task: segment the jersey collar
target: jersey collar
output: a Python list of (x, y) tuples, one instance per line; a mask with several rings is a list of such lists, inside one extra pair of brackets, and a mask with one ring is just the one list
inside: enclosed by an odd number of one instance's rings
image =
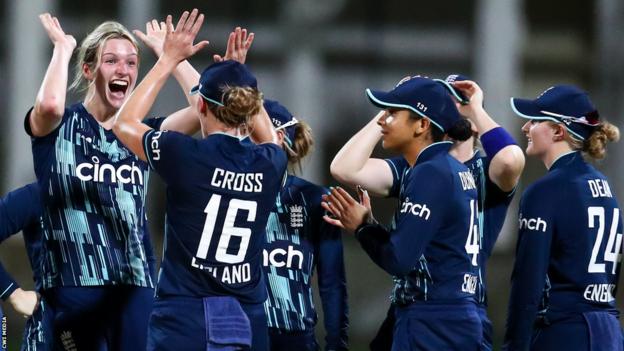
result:
[(559, 156), (552, 164), (548, 171), (550, 172), (551, 171), (558, 168), (564, 167), (564, 166), (574, 162), (578, 159), (582, 159), (582, 154), (578, 151), (570, 151)]
[(418, 164), (426, 161), (431, 159), (439, 154), (444, 153), (448, 153), (454, 142), (448, 141), (442, 141), (440, 142), (436, 142), (429, 145), (422, 150), (417, 157), (414, 165), (418, 165)]

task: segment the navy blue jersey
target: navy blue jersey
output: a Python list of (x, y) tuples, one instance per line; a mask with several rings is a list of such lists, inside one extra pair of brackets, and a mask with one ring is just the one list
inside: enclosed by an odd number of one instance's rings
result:
[(572, 152), (562, 156), (554, 162), (547, 174), (525, 190), (520, 203), (519, 230), (507, 323), (506, 344), (511, 349), (528, 349), (534, 324), (538, 316), (549, 323), (576, 316), (588, 311), (616, 312), (615, 300), (622, 250), (622, 225), (620, 209), (606, 177), (584, 161), (580, 152)]
[[(4, 197), (0, 199), (0, 243), (18, 231), (23, 231), (23, 235), (29, 260), (32, 268), (35, 286), (38, 290), (41, 286), (40, 264), (41, 236), (41, 217), (42, 209), (39, 188), (36, 183), (32, 183), (9, 193)], [(0, 298), (6, 300), (11, 294), (19, 286), (5, 270), (0, 262)]]
[[(477, 150), (471, 159), (464, 163), (470, 171), (477, 187), (478, 201), (478, 211), (480, 239), (478, 301), (485, 305), (487, 301), (485, 279), (485, 275), (487, 261), (491, 255), (493, 248), (502, 228), (509, 205), (513, 197), (515, 190), (509, 192), (505, 192), (498, 187), (489, 177), (489, 165), (491, 160), (483, 155)], [(410, 168), (406, 160), (402, 157), (397, 157), (386, 160), (392, 171), (393, 179), (393, 184), (390, 191), (389, 196), (394, 197), (399, 197), (403, 177)], [(398, 287), (408, 283), (395, 276), (395, 281)], [(405, 294), (405, 290), (400, 292)]]
[[(145, 213), (145, 191), (149, 175), (147, 163), (140, 160), (116, 138), (112, 131), (102, 128), (80, 102), (67, 108), (58, 127), (45, 137), (31, 137), (35, 171), (44, 205), (43, 219), (42, 276), (44, 289), (59, 286), (94, 286), (124, 284), (145, 287), (154, 287), (143, 243), (147, 223)], [(156, 128), (162, 123), (162, 119), (151, 119), (145, 123)], [(31, 135), (28, 112), (25, 124), (27, 132)]]
[(317, 320), (311, 285), (313, 272), (316, 268), (325, 322), (326, 338), (326, 348), (331, 350), (346, 349), (348, 321), (347, 298), (342, 242), (340, 229), (325, 222), (322, 218), (324, 212), (321, 206), (321, 197), (327, 190), (298, 177), (289, 175), (267, 223), (266, 244), (263, 254), (263, 263), (267, 279), (269, 297), (265, 303), (269, 327), (289, 331), (313, 331)]
[(395, 286), (393, 302), (402, 305), (425, 300), (455, 301), (459, 300), (476, 301), (476, 292), (478, 281), (479, 230), (478, 226), (477, 191), (475, 182), (468, 168), (448, 154), (452, 142), (441, 142), (432, 144), (423, 150), (418, 157), (414, 166), (405, 172), (399, 193), (400, 204), (395, 222), (395, 229), (389, 232), (377, 225), (367, 225), (360, 228), (356, 235), (365, 250), (378, 265), (389, 273), (403, 280), (406, 284)]
[(470, 170), (476, 182), (479, 201), (478, 203), (480, 238), (480, 242), (481, 248), (479, 256), (479, 283), (478, 292), (479, 302), (484, 305), (487, 305), (486, 271), (487, 263), (504, 223), (508, 208), (515, 192), (515, 189), (509, 192), (502, 191), (489, 177), (489, 171), (490, 159), (482, 155), (477, 150), (472, 158), (464, 163)]
[(167, 186), (167, 195), (165, 245), (157, 291), (158, 296), (176, 295), (200, 297), (229, 295), (237, 297), (242, 303), (260, 303), (265, 301), (267, 295), (262, 266), (262, 250), (264, 246), (266, 223), (284, 177), (287, 162), (285, 152), (273, 144), (254, 145), (249, 138), (241, 139), (226, 134), (215, 133), (200, 141), (177, 132), (151, 130), (144, 135), (144, 149), (152, 168), (161, 175)]

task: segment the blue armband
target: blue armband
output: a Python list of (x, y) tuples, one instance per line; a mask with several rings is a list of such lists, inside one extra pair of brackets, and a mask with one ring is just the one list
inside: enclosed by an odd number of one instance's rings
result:
[(502, 149), (510, 145), (517, 145), (516, 141), (513, 138), (504, 128), (500, 127), (496, 127), (483, 134), (480, 138), (480, 140), (487, 157), (491, 159)]

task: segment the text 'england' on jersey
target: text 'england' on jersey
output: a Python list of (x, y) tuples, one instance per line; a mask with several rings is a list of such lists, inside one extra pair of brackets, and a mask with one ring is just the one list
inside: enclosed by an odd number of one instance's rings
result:
[[(125, 284), (146, 287), (153, 287), (143, 243), (146, 228), (145, 191), (149, 174), (147, 164), (139, 159), (119, 141), (111, 130), (103, 129), (81, 102), (66, 108), (59, 127), (46, 136), (31, 138), (35, 170), (44, 206), (44, 239), (42, 247), (42, 275), (44, 288), (59, 286), (96, 286), (112, 284)], [(163, 119), (148, 119), (145, 123), (151, 127), (158, 128)], [(32, 135), (29, 126), (30, 111), (26, 117), (25, 126), (28, 133)]]
[(232, 295), (244, 302), (255, 303), (264, 301), (266, 293), (262, 272), (262, 253), (266, 223), (284, 176), (287, 161), (284, 151), (274, 144), (254, 145), (249, 138), (242, 139), (217, 132), (200, 141), (176, 132), (151, 130), (144, 135), (144, 148), (150, 165), (163, 179), (167, 185), (167, 208), (165, 249), (158, 287), (158, 295), (212, 296), (217, 295)]

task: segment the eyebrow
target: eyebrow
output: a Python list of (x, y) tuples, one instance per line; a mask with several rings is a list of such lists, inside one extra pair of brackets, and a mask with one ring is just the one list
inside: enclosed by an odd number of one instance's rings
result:
[[(108, 55), (119, 56), (123, 56), (112, 52), (105, 52), (101, 54), (103, 55), (102, 56)], [(139, 57), (138, 56), (138, 53), (131, 53), (127, 55), (126, 56), (126, 57), (135, 56)]]

